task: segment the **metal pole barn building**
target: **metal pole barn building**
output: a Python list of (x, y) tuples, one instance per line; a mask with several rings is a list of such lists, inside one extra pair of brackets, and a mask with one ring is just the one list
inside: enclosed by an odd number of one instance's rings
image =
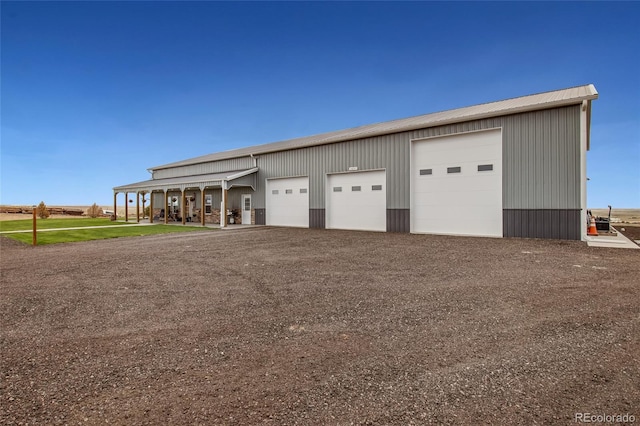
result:
[(499, 237), (519, 237), (586, 240), (586, 153), (589, 149), (591, 102), (599, 96), (592, 84), (440, 112), (212, 154), (150, 168), (152, 180), (114, 187), (114, 212), (119, 193), (137, 195), (151, 194), (151, 220), (230, 224), (237, 223), (262, 225)]

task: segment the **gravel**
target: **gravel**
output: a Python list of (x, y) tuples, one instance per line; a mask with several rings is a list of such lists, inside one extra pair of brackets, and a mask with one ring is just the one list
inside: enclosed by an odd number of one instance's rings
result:
[(31, 247), (1, 237), (0, 352), (0, 424), (340, 424), (573, 424), (576, 413), (631, 414), (640, 419), (640, 256), (633, 250), (590, 248), (579, 242), (518, 239), (498, 239), (257, 227), (204, 233), (176, 234)]

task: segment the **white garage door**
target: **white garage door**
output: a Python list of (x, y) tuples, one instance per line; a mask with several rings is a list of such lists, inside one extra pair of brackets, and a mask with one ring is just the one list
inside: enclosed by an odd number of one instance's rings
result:
[(309, 227), (309, 198), (308, 194), (309, 182), (308, 177), (295, 177), (291, 178), (268, 179), (266, 186), (266, 224), (274, 226)]
[(386, 173), (383, 169), (374, 171), (366, 171), (327, 175), (327, 209), (326, 227), (332, 229), (340, 229), (386, 231)]
[(412, 142), (411, 163), (411, 231), (417, 233), (426, 233), (501, 237), (503, 233), (502, 214), (502, 141), (501, 130), (497, 129), (428, 139)]

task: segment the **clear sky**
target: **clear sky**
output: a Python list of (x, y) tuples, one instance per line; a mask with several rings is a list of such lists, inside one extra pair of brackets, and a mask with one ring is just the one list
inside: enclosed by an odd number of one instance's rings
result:
[(49, 205), (112, 205), (114, 186), (150, 179), (147, 168), (210, 153), (591, 83), (595, 85), (601, 97), (593, 102), (592, 147), (588, 154), (588, 207), (640, 208), (640, 2), (495, 2), (410, 2), (264, 2), (256, 3), (196, 2), (1, 2), (1, 204), (33, 205), (43, 200)]

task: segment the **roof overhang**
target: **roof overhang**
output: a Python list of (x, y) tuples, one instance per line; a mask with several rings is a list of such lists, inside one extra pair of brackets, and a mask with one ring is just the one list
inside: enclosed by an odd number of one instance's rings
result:
[(116, 193), (129, 192), (151, 192), (182, 191), (197, 188), (202, 190), (208, 188), (222, 188), (224, 182), (232, 182), (239, 179), (257, 172), (259, 168), (255, 167), (250, 169), (224, 172), (219, 173), (198, 175), (159, 179), (153, 179), (135, 183), (114, 187), (113, 190)]

